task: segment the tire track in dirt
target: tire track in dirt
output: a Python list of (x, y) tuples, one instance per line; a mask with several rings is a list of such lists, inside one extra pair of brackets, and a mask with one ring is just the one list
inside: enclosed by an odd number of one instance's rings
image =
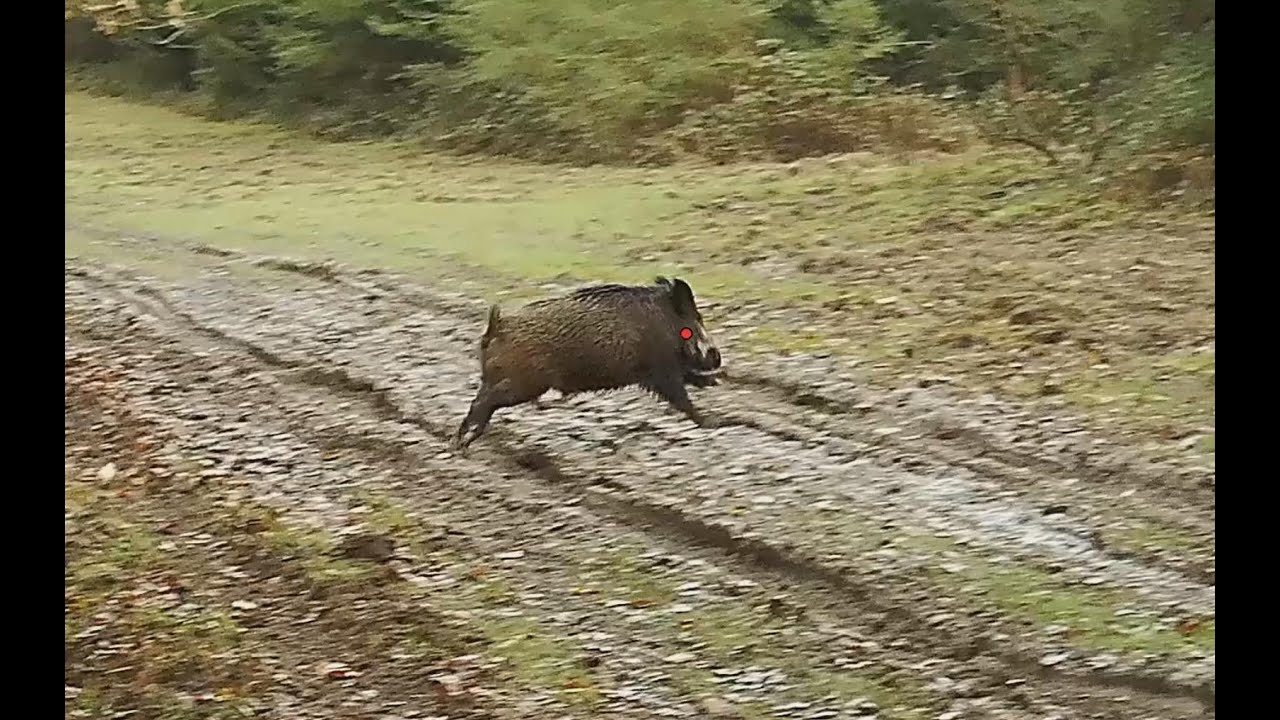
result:
[[(1108, 541), (1103, 529), (1107, 520), (1159, 515), (1159, 521), (1201, 536), (1213, 534), (1213, 512), (1153, 511), (1169, 499), (1129, 484), (1147, 482), (1142, 476), (1128, 476), (1114, 492), (1072, 492), (1080, 476), (1113, 478), (1117, 475), (1082, 466), (1083, 472), (1067, 477), (1061, 464), (997, 446), (986, 433), (959, 425), (938, 411), (928, 413), (924, 420), (883, 409), (856, 394), (835, 400), (821, 389), (777, 379), (783, 372), (766, 377), (753, 370), (729, 370), (728, 382), (767, 392), (753, 392), (742, 405), (753, 409), (750, 414), (720, 406), (718, 412), (732, 424), (752, 428), (792, 442), (813, 442), (814, 433), (852, 441), (852, 454), (887, 451), (910, 457), (912, 463), (937, 474), (956, 467), (968, 469), (976, 476), (1001, 482), (1029, 503), (1047, 509), (1041, 514), (1061, 516), (1054, 527), (1074, 557), (1091, 551), (1110, 561), (1127, 562), (1134, 560), (1187, 576), (1195, 584), (1214, 583), (1213, 559), (1189, 561), (1186, 556), (1119, 548)], [(485, 305), (460, 298), (444, 298), (394, 283), (390, 288), (378, 273), (366, 273), (382, 282), (367, 283), (355, 280), (332, 264), (273, 257), (248, 258), (238, 255), (252, 264), (348, 287), (369, 297), (385, 296), (414, 307), (464, 316), (482, 316)], [(848, 408), (863, 408), (862, 425), (913, 427), (916, 433), (879, 433), (854, 430), (830, 419), (848, 416)], [(810, 414), (790, 412), (798, 406), (823, 410), (817, 421)], [(197, 245), (193, 251), (230, 258), (229, 250), (208, 251)], [(406, 308), (400, 318), (411, 314)], [(926, 438), (937, 442), (916, 442)]]
[[(362, 435), (346, 435), (353, 439), (348, 443), (367, 451), (371, 448), (384, 448), (395, 447), (394, 443), (384, 443), (377, 440), (371, 441)], [(1110, 698), (1096, 697), (1091, 700), (1087, 698), (1082, 699), (1091, 705), (1096, 702), (1101, 708), (1096, 712), (1089, 712), (1090, 716), (1110, 716), (1111, 713), (1102, 711), (1111, 702), (1111, 711), (1114, 712), (1119, 698)], [(1073, 688), (1056, 684), (1044, 688), (1044, 691), (1049, 693), (1048, 697), (1066, 699), (1073, 691), (1079, 692)], [(1169, 708), (1162, 717), (1183, 716), (1187, 708), (1173, 709)], [(369, 404), (363, 390), (357, 389), (350, 397), (362, 399), (362, 404)], [(332, 391), (332, 385), (329, 380), (321, 381), (320, 389)], [(297, 374), (289, 372), (284, 376), (296, 380)], [(1023, 697), (1022, 703), (1026, 701), (1021, 692), (1014, 692), (1019, 697)], [(346, 393), (338, 393), (342, 398), (349, 397)], [(888, 637), (895, 637), (895, 632), (890, 632)], [(1013, 717), (1019, 717), (1022, 713), (1014, 713)], [(215, 338), (205, 335), (207, 339), (215, 340)], [(1027, 712), (1031, 710), (1030, 706), (1026, 708)], [(151, 307), (153, 311), (159, 308)], [(1016, 688), (1021, 686), (1011, 686)]]
[[(856, 457), (866, 453), (866, 446), (840, 443), (833, 438), (823, 438), (817, 441), (812, 434), (806, 433), (806, 426), (778, 418), (777, 414), (765, 421), (760, 413), (744, 413), (740, 411), (722, 411), (721, 415), (727, 419), (729, 423), (752, 428), (781, 439), (808, 444), (819, 442), (829, 445), (840, 445), (845, 455)], [(1080, 555), (1093, 547), (1094, 543), (1091, 536), (1082, 537), (1066, 528), (1056, 528), (1060, 543), (1067, 547), (1065, 554), (1059, 560), (1080, 562)], [(996, 525), (1007, 524), (1011, 521), (1026, 523), (1028, 519), (1007, 517), (994, 523)], [(336, 276), (326, 273), (322, 276), (327, 280), (331, 280)], [(292, 270), (300, 269), (298, 265), (291, 264), (287, 266)]]
[[(1184, 538), (1212, 538), (1215, 531), (1212, 486), (1188, 486), (1188, 481), (1166, 481), (1166, 475), (1129, 464), (1119, 468), (1094, 462), (1089, 448), (1073, 453), (1070, 466), (1049, 455), (1036, 455), (1010, 446), (974, 423), (948, 412), (952, 398), (939, 398), (925, 406), (911, 393), (896, 398), (868, 393), (849, 386), (839, 390), (787, 379), (788, 369), (779, 361), (764, 365), (754, 358), (745, 370), (738, 361), (723, 375), (726, 387), (746, 389), (743, 402), (734, 407), (751, 407), (752, 414), (741, 414), (722, 402), (717, 410), (734, 424), (761, 430), (782, 439), (804, 442), (816, 433), (857, 442), (860, 452), (906, 460), (911, 466), (938, 472), (958, 467), (1000, 483), (1027, 504), (1043, 508), (1043, 514), (1058, 516), (1058, 529), (1076, 534), (1075, 547), (1085, 546), (1118, 560), (1135, 560), (1187, 576), (1194, 583), (1213, 585), (1216, 574), (1213, 546), (1182, 547), (1176, 553), (1152, 546), (1122, 546), (1112, 541), (1112, 529), (1138, 522), (1158, 528), (1172, 528)], [(329, 282), (346, 284), (359, 291), (375, 287), (389, 298), (399, 298), (412, 306), (482, 320), (486, 304), (457, 297), (443, 298), (373, 272), (374, 283), (359, 282), (329, 264), (320, 268), (295, 261), (264, 258), (251, 261), (259, 266), (323, 277)], [(1076, 438), (1083, 430), (1068, 427), (1062, 434)], [(978, 424), (999, 424), (991, 417), (983, 417)], [(896, 432), (877, 432), (890, 427)]]
[[(719, 412), (734, 424), (751, 427), (783, 439), (804, 442), (804, 431), (815, 431), (862, 443), (863, 447), (898, 453), (917, 464), (930, 459), (934, 472), (950, 467), (963, 467), (986, 479), (997, 480), (1027, 502), (1063, 519), (1060, 527), (1085, 528), (1078, 541), (1118, 560), (1136, 560), (1188, 576), (1195, 583), (1213, 585), (1216, 575), (1212, 546), (1194, 554), (1162, 552), (1160, 548), (1119, 546), (1110, 540), (1107, 526), (1137, 519), (1160, 528), (1173, 528), (1186, 537), (1213, 537), (1215, 525), (1212, 477), (1206, 485), (1135, 466), (1132, 459), (1119, 465), (1094, 462), (1091, 447), (1070, 454), (1071, 464), (1047, 454), (1033, 454), (999, 440), (992, 432), (945, 411), (951, 400), (945, 397), (924, 406), (912, 395), (897, 398), (873, 397), (850, 387), (838, 391), (786, 379), (786, 368), (752, 361), (744, 371), (738, 363), (724, 374), (725, 383), (753, 391), (745, 404), (757, 412), (753, 417), (722, 408)], [(333, 264), (237, 254), (237, 258), (262, 267), (319, 279), (363, 292), (375, 291), (392, 302), (482, 320), (486, 305), (459, 297), (443, 298), (375, 272), (365, 272), (374, 282), (359, 282)], [(771, 400), (777, 400), (767, 427), (761, 417)], [(800, 408), (820, 411), (817, 420), (808, 413), (788, 412)], [(1079, 428), (1067, 428), (1064, 435), (1080, 436)], [(909, 412), (893, 412), (897, 405), (906, 405)], [(875, 433), (876, 428), (893, 428), (893, 432)], [(217, 250), (219, 257), (231, 257), (229, 251)], [(856, 429), (844, 421), (857, 419)], [(788, 422), (802, 430), (786, 429)], [(1182, 504), (1170, 507), (1171, 498)], [(782, 414), (788, 421), (775, 421)]]
[[(423, 473), (443, 479), (445, 484), (457, 486), (459, 491), (444, 495), (432, 494), (436, 502), (450, 502), (456, 510), (457, 503), (444, 498), (473, 498), (476, 525), (504, 527), (505, 523), (495, 515), (500, 509), (527, 510), (530, 503), (513, 502), (507, 495), (497, 494), (483, 480), (469, 480), (467, 473), (452, 477), (433, 466), (432, 458), (408, 449), (404, 441), (413, 439), (400, 436), (393, 426), (388, 437), (366, 434), (373, 431), (365, 427), (341, 427), (330, 430), (318, 430), (304, 421), (305, 428), (293, 424), (294, 431), (315, 437), (322, 448), (333, 449), (351, 448), (360, 454), (373, 456), (372, 461), (384, 465), (389, 460), (397, 469), (403, 483), (409, 485), (417, 484)], [(239, 346), (230, 346), (219, 336), (192, 327), (168, 311), (150, 295), (137, 293), (114, 285), (97, 285), (101, 288), (109, 288), (113, 296), (154, 318), (168, 319), (169, 332), (179, 334), (197, 333), (203, 341), (199, 347), (229, 347), (234, 351), (217, 360), (220, 364), (235, 365), (239, 352), (252, 363), (263, 366), (272, 372), (258, 372), (252, 374), (273, 377), (285, 388), (293, 387), (309, 397), (299, 405), (308, 409), (310, 417), (315, 415), (312, 400), (315, 391), (320, 391), (323, 397), (333, 396), (331, 412), (321, 416), (340, 417), (348, 413), (351, 406), (366, 407), (372, 415), (382, 418), (385, 408), (380, 410), (377, 402), (368, 397), (366, 390), (357, 383), (354, 388), (330, 375), (308, 376), (305, 370), (282, 368)], [(1017, 699), (1013, 706), (991, 717), (1019, 717), (1022, 712), (1033, 710), (1041, 712), (1039, 703), (1025, 696), (1026, 686), (1004, 685), (997, 682), (994, 689)], [(860, 631), (850, 632), (821, 619), (813, 619), (818, 624), (812, 632), (836, 640), (837, 647), (849, 639), (863, 636)], [(1090, 716), (1111, 716), (1105, 711), (1116, 712), (1116, 698), (1080, 698), (1083, 705), (1096, 707), (1097, 712), (1090, 712)], [(1066, 700), (1068, 688), (1060, 686), (1045, 688), (1048, 698), (1058, 701)], [(279, 494), (282, 490), (273, 484), (280, 482), (290, 485), (289, 475), (280, 476), (278, 472), (263, 491)], [(207, 365), (212, 364), (211, 353), (202, 353), (202, 357), (193, 356), (182, 362), (183, 366), (199, 365), (201, 360)], [(572, 537), (575, 532), (582, 532), (583, 522), (576, 528), (564, 528), (566, 521), (558, 521), (550, 528), (561, 527), (560, 535)], [(911, 668), (916, 663), (890, 657), (888, 666), (900, 671)], [(272, 414), (282, 413), (288, 404), (284, 395), (271, 402)], [(339, 476), (339, 482), (317, 482), (331, 497), (342, 483)], [(264, 432), (271, 429), (270, 418), (255, 417), (255, 427)], [(500, 545), (481, 548), (483, 555), (492, 556), (507, 548)], [(314, 488), (303, 482), (293, 492), (298, 496), (304, 496)], [(175, 404), (178, 413), (191, 402), (189, 397)], [(363, 464), (357, 460), (343, 466), (354, 472)], [(645, 691), (650, 694), (654, 693), (653, 678), (649, 678)], [(504, 501), (499, 508), (489, 505), (495, 498)], [(548, 548), (529, 548), (536, 555)], [(484, 538), (471, 537), (472, 541), (484, 544)], [(208, 371), (193, 373), (205, 376), (208, 383)], [(961, 676), (958, 668), (950, 672), (954, 676)], [(599, 532), (595, 522), (585, 522)], [(550, 579), (540, 574), (540, 584)], [(1186, 712), (1183, 708), (1174, 714), (1181, 716)], [(560, 600), (561, 605), (571, 599), (566, 597)], [(296, 457), (297, 452), (288, 452), (289, 457)], [(881, 646), (892, 647), (892, 643), (884, 642)], [(166, 363), (173, 365), (175, 360), (171, 358)], [(186, 392), (194, 392), (188, 384)], [(350, 399), (357, 402), (339, 402)], [(812, 621), (804, 620), (806, 626)], [(160, 353), (147, 353), (153, 356)]]
[[(423, 472), (440, 477), (430, 458), (408, 456), (398, 442), (395, 425), (390, 425), (392, 438), (375, 435), (365, 422), (354, 428), (330, 428), (326, 418), (353, 418), (340, 400), (356, 398), (359, 402), (346, 404), (366, 409), (371, 416), (381, 415), (362, 392), (335, 391), (327, 378), (316, 385), (300, 382), (294, 371), (280, 368), (208, 334), (195, 333), (149, 298), (116, 288), (109, 296), (155, 320), (167, 337), (179, 337), (184, 345), (200, 348), (184, 358), (172, 347), (153, 342), (164, 350), (144, 354), (157, 364), (189, 369), (196, 382), (181, 382), (185, 373), (174, 371), (182, 389), (173, 388), (167, 413), (162, 411), (158, 423), (180, 416), (175, 428), (183, 433), (187, 451), (198, 457), (224, 457), (245, 451), (226, 442), (226, 430), (218, 427), (218, 419), (244, 406), (210, 379), (218, 368), (260, 368), (247, 373), (259, 380), (240, 384), (242, 389), (258, 396), (253, 415), (253, 435), (267, 434), (271, 453), (253, 442), (249, 463), (287, 458), (288, 469), (263, 472), (262, 479), (248, 481), (258, 486), (258, 496), (275, 501), (283, 511), (340, 533), (345, 527), (359, 523), (359, 500), (350, 495), (362, 482), (351, 477), (368, 474), (365, 485), (399, 476), (405, 484), (419, 484)], [(499, 556), (523, 538), (517, 533), (498, 534), (504, 518), (522, 512), (527, 523), (531, 505), (491, 491), (482, 493), (443, 492), (437, 487), (427, 489), (422, 517), (437, 518), (446, 510), (450, 522), (462, 520), (457, 513), (462, 506), (471, 510), (470, 522), (461, 522), (466, 531), (450, 525), (445, 531), (447, 547), (465, 552), (467, 557), (479, 562)], [(395, 561), (404, 581), (448, 594), (450, 578), (428, 559), (406, 567)], [(644, 679), (645, 700), (661, 708), (676, 701), (663, 694), (669, 689), (656, 678)], [(641, 718), (654, 716), (644, 708), (626, 702), (606, 708), (612, 716)], [(560, 710), (549, 717), (582, 716), (570, 706), (553, 704), (543, 710)], [(530, 546), (527, 561), (542, 563), (545, 546)], [(193, 435), (190, 418), (199, 418), (200, 433)], [(231, 470), (212, 469), (224, 478), (239, 474)], [(539, 580), (548, 585), (554, 578), (540, 571)], [(632, 648), (633, 655), (645, 656), (650, 650)], [(317, 414), (316, 398), (320, 398), (325, 412)], [(247, 468), (241, 471), (248, 477), (258, 473)], [(573, 606), (571, 596), (560, 601)], [(533, 717), (535, 713), (525, 712), (516, 716)], [(377, 431), (389, 426), (383, 420)], [(227, 480), (236, 486), (245, 481)], [(627, 687), (621, 678), (616, 687)]]
[[(1061, 443), (1056, 453), (1034, 452), (1006, 436), (1016, 435), (1020, 424), (1009, 419), (1015, 415), (1042, 426), (1047, 418), (1028, 418), (1013, 406), (1001, 406), (990, 399), (980, 404), (993, 406), (974, 422), (963, 414), (953, 417), (933, 411), (939, 406), (918, 408), (918, 398), (909, 395), (893, 397), (872, 395), (858, 388), (858, 381), (833, 364), (811, 381), (796, 378), (790, 360), (754, 358), (746, 363), (738, 358), (724, 376), (726, 383), (765, 390), (791, 404), (844, 417), (864, 415), (900, 421), (904, 414), (890, 412), (890, 403), (914, 410), (925, 418), (910, 418), (939, 446), (957, 445), (962, 454), (994, 458), (1014, 472), (1011, 485), (1024, 485), (1028, 480), (1026, 469), (1034, 467), (1039, 474), (1070, 483), (1083, 479), (1124, 493), (1136, 490), (1149, 493), (1135, 500), (1131, 494), (1121, 496), (1129, 511), (1141, 511), (1148, 498), (1167, 504), (1171, 492), (1186, 502), (1186, 511), (1208, 509), (1207, 513), (1189, 512), (1197, 517), (1190, 529), (1213, 530), (1214, 474), (1196, 470), (1152, 466), (1131, 453), (1116, 453), (1117, 449), (1090, 437), (1083, 427), (1061, 419), (1051, 422), (1053, 430), (1078, 442)], [(482, 321), (488, 304), (457, 293), (446, 295), (434, 290), (426, 293), (419, 285), (382, 270), (348, 268), (333, 262), (258, 255), (192, 241), (145, 235), (129, 237), (128, 241), (215, 259), (225, 264), (237, 262), (375, 293), (388, 301)], [(67, 220), (67, 227), (106, 243), (120, 244), (119, 233)], [(876, 435), (870, 439), (877, 444), (895, 445), (896, 435)], [(945, 378), (920, 385), (942, 388)], [(955, 406), (954, 398), (945, 398), (942, 407)], [(929, 452), (933, 448), (912, 446), (914, 452)], [(1172, 523), (1184, 514), (1164, 518)], [(807, 358), (806, 363), (821, 362), (820, 358)], [(1058, 492), (1070, 489), (1058, 482)]]
[[(966, 424), (964, 417), (952, 417), (936, 411), (943, 404), (926, 402), (929, 388), (942, 388), (942, 385), (926, 383), (898, 398), (898, 406), (907, 408), (906, 412), (894, 412), (893, 406), (869, 407), (870, 402), (854, 389), (819, 388), (778, 378), (778, 373), (764, 374), (754, 368), (732, 374), (731, 381), (747, 386), (768, 389), (781, 396), (794, 398), (793, 403), (821, 410), (830, 415), (839, 416), (858, 411), (881, 414), (885, 418), (899, 421), (913, 419), (913, 423), (932, 438), (979, 456), (992, 458), (1012, 468), (1023, 468), (1059, 478), (1078, 478), (1100, 485), (1122, 489), (1155, 487), (1167, 499), (1170, 493), (1189, 507), (1212, 508), (1215, 502), (1213, 477), (1198, 481), (1140, 466), (1137, 460), (1100, 461), (1089, 457), (1087, 450), (1072, 452), (1070, 447), (1063, 447), (1058, 455), (1029, 452), (997, 437), (987, 429)], [(996, 420), (1007, 432), (1016, 433), (1017, 425)], [(1083, 434), (1083, 430), (1073, 428), (1065, 432), (1074, 435)], [(911, 419), (911, 409), (919, 414)]]
[[(1216, 581), (1216, 565), (1212, 545), (1202, 545), (1202, 538), (1212, 538), (1215, 527), (1212, 487), (1184, 480), (1168, 481), (1165, 473), (1142, 469), (1132, 461), (1099, 465), (1090, 446), (1070, 454), (1070, 465), (1047, 453), (1038, 455), (1013, 447), (982, 426), (1000, 424), (996, 418), (985, 416), (977, 425), (938, 409), (951, 405), (947, 397), (910, 413), (893, 412), (894, 405), (919, 405), (914, 397), (870, 397), (849, 385), (839, 390), (788, 380), (785, 366), (762, 366), (755, 360), (744, 370), (739, 362), (725, 374), (726, 384), (754, 390), (748, 404), (760, 411), (768, 398), (780, 399), (785, 409), (773, 412), (802, 427), (866, 444), (883, 454), (896, 453), (914, 466), (931, 459), (933, 471), (962, 467), (985, 479), (997, 480), (1028, 504), (1041, 506), (1045, 515), (1059, 516), (1058, 529), (1076, 534), (1074, 544), (1122, 561), (1132, 560), (1185, 575), (1193, 582), (1210, 585)], [(273, 257), (253, 257), (241, 252), (185, 242), (188, 252), (252, 265), (343, 286), (402, 307), (388, 322), (412, 315), (416, 307), (466, 317), (482, 318), (486, 305), (461, 296), (443, 297), (377, 271), (347, 271), (332, 263)], [(1166, 527), (1178, 533), (1176, 553), (1163, 546), (1135, 542), (1119, 545), (1112, 537), (1142, 537)], [(737, 415), (736, 424), (761, 430), (781, 438), (801, 442), (803, 437), (775, 420), (766, 429), (758, 411), (756, 417)], [(795, 407), (819, 410), (822, 418), (784, 410)], [(1081, 429), (1068, 426), (1061, 431), (1064, 436), (1080, 437)], [(1170, 507), (1170, 490), (1186, 504)], [(911, 432), (878, 433), (874, 430), (887, 427)], [(147, 242), (165, 243), (156, 237)]]
[[(1058, 519), (1054, 527), (1073, 536), (1076, 547), (1086, 544), (1109, 560), (1134, 561), (1185, 576), (1190, 583), (1215, 585), (1215, 564), (1211, 548), (1194, 555), (1168, 553), (1146, 548), (1127, 548), (1108, 540), (1107, 533), (1111, 525), (1139, 520), (1200, 538), (1213, 536), (1214, 527), (1213, 515), (1164, 505), (1148, 491), (1132, 489), (1105, 491), (1082, 485), (1078, 477), (1063, 475), (1031, 458), (1026, 465), (1013, 465), (1012, 457), (997, 450), (990, 451), (982, 435), (976, 432), (969, 451), (956, 442), (933, 442), (939, 431), (954, 439), (963, 433), (931, 429), (929, 416), (924, 420), (865, 409), (861, 412), (843, 406), (814, 416), (788, 411), (813, 406), (804, 394), (809, 391), (791, 386), (791, 391), (784, 394), (775, 383), (746, 382), (754, 392), (744, 395), (757, 413), (789, 419), (812, 433), (826, 433), (893, 462), (902, 461), (911, 469), (940, 473), (946, 468), (961, 468), (985, 480), (995, 480), (1025, 505), (1040, 508), (1041, 515)], [(893, 431), (880, 434), (865, 428), (851, 429), (840, 420), (856, 412), (861, 423), (878, 425)], [(729, 378), (730, 384), (743, 382), (740, 378)]]
[[(1118, 492), (1153, 489), (1151, 497), (1166, 503), (1171, 493), (1185, 501), (1187, 510), (1209, 509), (1193, 527), (1212, 530), (1215, 475), (1200, 468), (1154, 466), (1130, 452), (1122, 452), (1065, 419), (1054, 420), (1049, 427), (1080, 442), (1062, 444), (1055, 453), (1036, 452), (1008, 436), (1017, 434), (1020, 424), (1010, 419), (1016, 416), (1043, 426), (1047, 418), (1030, 418), (1013, 406), (1002, 406), (991, 398), (979, 404), (992, 406), (974, 422), (963, 414), (954, 417), (930, 411), (937, 407), (920, 407), (917, 396), (886, 397), (867, 394), (845, 370), (816, 358), (805, 360), (825, 372), (809, 373), (817, 382), (797, 378), (789, 360), (754, 358), (746, 363), (737, 358), (724, 377), (726, 383), (767, 390), (789, 403), (839, 416), (870, 414), (901, 420), (903, 414), (888, 412), (887, 400), (929, 417), (914, 419), (938, 445), (958, 445), (961, 452), (994, 458), (1014, 470), (1035, 468), (1037, 473), (1066, 481), (1082, 480), (1117, 488)], [(388, 300), (483, 322), (488, 303), (457, 294), (429, 291), (399, 276), (379, 270), (349, 268), (333, 262), (255, 255), (240, 250), (211, 246), (201, 242), (136, 234), (126, 241), (213, 258), (224, 263), (240, 262), (365, 291), (374, 290)], [(120, 233), (67, 220), (65, 226), (103, 242), (120, 244)], [(894, 436), (875, 436), (876, 443), (893, 444)], [(920, 385), (940, 388), (945, 378)], [(1144, 503), (1133, 499), (1129, 509), (1140, 509)], [(543, 286), (549, 289), (569, 289), (555, 284)], [(913, 446), (915, 453), (929, 449)]]
[[(756, 416), (744, 415), (728, 413), (738, 424), (763, 430), (776, 436), (797, 441), (804, 441), (803, 430), (803, 424), (800, 430), (788, 430), (776, 421), (763, 425), (757, 413)], [(1092, 530), (1081, 537), (1075, 537), (1076, 544), (1087, 542), (1096, 548), (1103, 543), (1098, 542), (1096, 530)], [(835, 431), (834, 435), (847, 437), (847, 433)], [(828, 425), (823, 428), (824, 432), (832, 432)], [(1101, 551), (1107, 551), (1111, 548), (1101, 547)], [(801, 421), (806, 420), (801, 417)], [(811, 425), (813, 423), (804, 423)]]
[[(877, 586), (861, 587), (850, 583), (848, 575), (833, 571), (825, 564), (756, 539), (745, 537), (724, 526), (714, 525), (671, 506), (615, 497), (608, 500), (613, 512), (629, 518), (631, 522), (656, 523), (688, 541), (744, 555), (757, 564), (795, 575), (807, 582), (819, 582), (847, 596), (861, 591), (863, 599), (876, 597)], [(188, 315), (183, 320), (211, 337), (233, 345), (262, 362), (297, 371), (296, 379), (318, 386), (333, 388), (365, 398), (390, 419), (417, 424), (439, 438), (445, 437), (451, 428), (449, 424), (425, 421), (418, 415), (404, 411), (387, 389), (366, 378), (358, 378), (345, 368), (308, 368), (252, 341), (237, 337)], [(608, 478), (594, 478), (576, 474), (572, 463), (510, 438), (502, 431), (495, 435), (502, 446), (507, 461), (524, 473), (532, 473), (546, 483), (563, 485), (577, 489), (600, 485), (610, 488), (609, 494), (624, 495), (629, 486), (612, 484)], [(1213, 704), (1212, 688), (1189, 689), (1151, 676), (1112, 670), (1079, 673), (1092, 682), (1129, 687), (1149, 692), (1192, 695)], [(1073, 674), (1040, 667), (1033, 653), (995, 649), (1005, 661), (1020, 670), (1069, 677)], [(917, 630), (925, 628), (918, 617), (898, 606), (891, 605), (885, 609), (895, 622), (914, 624)], [(163, 295), (153, 289), (148, 294), (158, 302), (164, 301)], [(169, 304), (167, 310), (183, 317), (183, 311)]]

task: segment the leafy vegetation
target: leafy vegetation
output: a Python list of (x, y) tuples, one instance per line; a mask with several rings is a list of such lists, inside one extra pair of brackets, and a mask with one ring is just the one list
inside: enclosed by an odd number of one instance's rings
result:
[(161, 93), (213, 116), (261, 115), (338, 137), (402, 134), (454, 149), (560, 161), (670, 163), (689, 156), (720, 161), (793, 158), (859, 150), (959, 152), (981, 140), (1033, 148), (1055, 165), (1069, 160), (1144, 197), (1190, 197), (1198, 203), (1212, 202), (1215, 137), (1215, 7), (1209, 0), (715, 0), (694, 4), (669, 0), (370, 0), (120, 0), (112, 4), (64, 0), (66, 53), (70, 82), (118, 92)]

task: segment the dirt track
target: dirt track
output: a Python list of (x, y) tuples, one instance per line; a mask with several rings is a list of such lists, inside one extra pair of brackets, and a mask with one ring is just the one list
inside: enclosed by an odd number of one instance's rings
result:
[[(387, 276), (163, 245), (188, 270), (181, 281), (153, 279), (135, 270), (69, 259), (65, 268), (68, 358), (113, 365), (144, 415), (168, 435), (173, 456), (207, 459), (209, 483), (229, 483), (294, 518), (339, 533), (359, 526), (366, 492), (377, 492), (446, 535), (458, 564), (485, 563), (511, 588), (500, 603), (470, 610), (481, 619), (519, 615), (598, 656), (589, 673), (600, 702), (589, 711), (527, 679), (511, 681), (516, 695), (492, 700), (497, 715), (647, 717), (758, 711), (762, 716), (833, 717), (882, 717), (1190, 718), (1214, 715), (1214, 652), (1181, 637), (1215, 618), (1212, 481), (1151, 468), (1057, 420), (1025, 416), (996, 402), (958, 401), (941, 384), (876, 395), (814, 360), (735, 363), (732, 338), (721, 338), (731, 376), (725, 386), (694, 393), (694, 402), (729, 419), (727, 427), (704, 431), (635, 391), (499, 412), (490, 433), (463, 458), (445, 452), (445, 443), (475, 389), (474, 341), (485, 302)], [(628, 588), (661, 584), (662, 603), (630, 603), (583, 591), (608, 558), (627, 558)], [(312, 694), (277, 691), (267, 716), (328, 717), (332, 693), (355, 695), (361, 683)], [(419, 558), (396, 559), (398, 573), (433, 597), (453, 593), (448, 568)], [(1178, 548), (1116, 542), (1147, 521), (1178, 528), (1198, 542)], [(407, 679), (360, 709), (370, 717), (400, 710), (378, 704), (400, 692), (412, 708), (418, 689)], [(1062, 608), (1060, 623), (1036, 608), (1039, 601)]]

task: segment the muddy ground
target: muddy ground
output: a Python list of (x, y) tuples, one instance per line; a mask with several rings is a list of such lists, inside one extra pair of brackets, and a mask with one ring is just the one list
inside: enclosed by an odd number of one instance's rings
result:
[(472, 347), (486, 306), (443, 278), (437, 287), (383, 273), (253, 256), (165, 239), (100, 234), (97, 242), (162, 253), (171, 272), (69, 255), (66, 262), (67, 717), (100, 717), (131, 709), (141, 717), (416, 718), (436, 717), (1185, 718), (1214, 716), (1214, 491), (1212, 478), (1163, 471), (1070, 424), (988, 398), (965, 398), (931, 382), (891, 392), (863, 388), (818, 357), (735, 361), (732, 339), (724, 343), (729, 378), (722, 386), (694, 392), (694, 403), (727, 419), (725, 427), (702, 430), (639, 391), (582, 397), (498, 413), (490, 432), (463, 457), (445, 448), (478, 380)]

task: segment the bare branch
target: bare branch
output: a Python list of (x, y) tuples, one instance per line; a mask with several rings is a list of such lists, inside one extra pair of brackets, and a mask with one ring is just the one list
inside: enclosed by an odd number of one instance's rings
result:
[(1000, 139), (1005, 141), (1023, 145), (1031, 148), (1043, 154), (1047, 159), (1049, 165), (1058, 165), (1058, 158), (1055, 152), (1044, 143), (1022, 136), (1003, 136)]
[(177, 39), (186, 33), (186, 27), (179, 27), (167, 37), (165, 39), (151, 43), (154, 45), (162, 47), (169, 47)]
[(223, 7), (199, 18), (194, 18), (198, 22), (203, 22), (215, 19), (219, 16), (225, 13), (254, 6), (261, 3), (251, 1)]

